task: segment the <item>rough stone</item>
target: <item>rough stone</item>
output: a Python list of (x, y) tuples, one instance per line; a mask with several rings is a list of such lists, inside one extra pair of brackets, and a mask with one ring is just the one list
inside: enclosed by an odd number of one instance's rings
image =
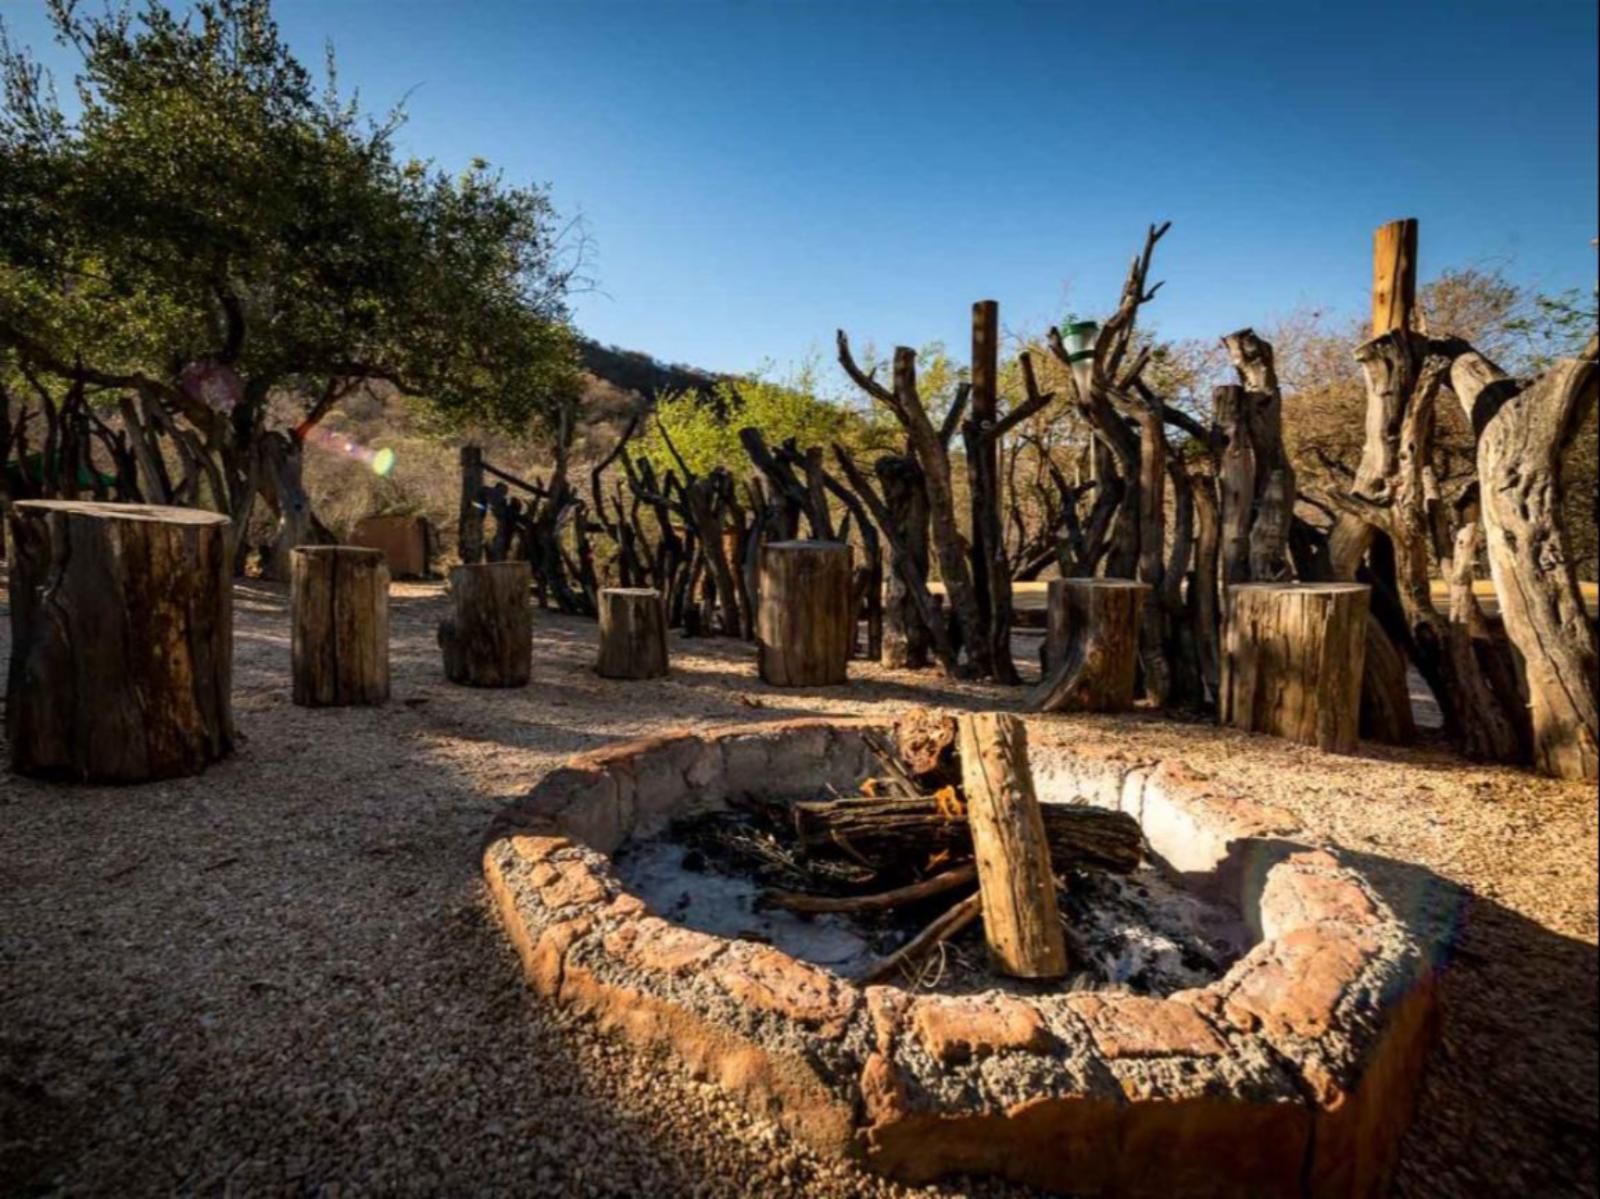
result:
[(1067, 998), (1066, 1004), (1086, 1022), (1098, 1048), (1110, 1059), (1176, 1056), (1205, 1057), (1220, 1056), (1228, 1050), (1226, 1044), (1194, 1007), (1171, 1000), (1127, 995), (1072, 995)]
[(817, 1028), (825, 1037), (841, 1034), (860, 997), (856, 988), (839, 981), (824, 971), (796, 960), (774, 949), (762, 947), (751, 952), (729, 953), (713, 967), (712, 973), (716, 981), (733, 997), (752, 1006)]
[(1055, 1041), (1037, 1009), (1025, 1001), (998, 995), (920, 998), (913, 1005), (909, 1021), (924, 1049), (937, 1060), (952, 1065), (1004, 1051), (1047, 1052)]

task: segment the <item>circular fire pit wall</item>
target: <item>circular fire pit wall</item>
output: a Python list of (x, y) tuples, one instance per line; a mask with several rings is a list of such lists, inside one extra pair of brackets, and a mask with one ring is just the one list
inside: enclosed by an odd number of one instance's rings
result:
[(1169, 957), (1182, 966), (1121, 972), (1112, 954), (1093, 978), (1080, 971), (1055, 987), (951, 971), (930, 989), (856, 985), (850, 977), (862, 959), (829, 933), (746, 927), (749, 905), (725, 904), (723, 925), (711, 900), (727, 878), (674, 879), (669, 870), (673, 831), (742, 797), (812, 799), (829, 786), (847, 794), (875, 770), (863, 733), (887, 733), (888, 722), (808, 720), (721, 728), (622, 744), (572, 759), (500, 815), (484, 849), (484, 874), (534, 989), (646, 1047), (669, 1047), (691, 1073), (718, 1083), (822, 1152), (857, 1157), (873, 1169), (913, 1182), (960, 1172), (987, 1172), (1069, 1193), (1180, 1196), (1255, 1194), (1346, 1196), (1382, 1193), (1412, 1108), (1433, 1011), (1430, 959), (1369, 883), (1334, 851), (1297, 845), (1290, 815), (1234, 794), (1174, 762), (1138, 762), (1091, 745), (1033, 751), (1032, 769), (1042, 802), (1086, 802), (1135, 816), (1157, 860), (1106, 897), (1141, 896), (1129, 909), (1153, 926), (1178, 908), (1201, 915), (1170, 934), (1180, 944), (1191, 925), (1208, 933)]

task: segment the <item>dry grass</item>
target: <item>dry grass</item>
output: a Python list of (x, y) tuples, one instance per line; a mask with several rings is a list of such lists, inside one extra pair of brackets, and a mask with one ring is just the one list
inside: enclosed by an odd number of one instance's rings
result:
[[(245, 739), (236, 756), (199, 778), (122, 790), (0, 781), (0, 1193), (482, 1194), (839, 1196), (912, 1193), (813, 1157), (662, 1061), (646, 1060), (532, 999), (488, 910), (476, 867), (478, 839), (497, 807), (566, 755), (600, 742), (705, 719), (758, 719), (916, 702), (1011, 706), (1020, 693), (862, 666), (849, 687), (784, 693), (757, 683), (746, 646), (675, 639), (673, 676), (648, 683), (603, 682), (590, 671), (594, 626), (574, 618), (538, 618), (534, 686), (515, 692), (473, 692), (443, 682), (432, 632), (442, 608), (437, 585), (397, 585), (393, 601), (394, 702), (378, 710), (308, 711), (288, 703), (286, 610), (281, 589), (248, 583), (237, 591), (236, 714)], [(1471, 897), (1459, 957), (1443, 989), (1447, 1016), (1399, 1183), (1405, 1196), (1596, 1193), (1596, 828), (1593, 790), (1466, 764), (1437, 750), (1371, 751), (1346, 759), (1211, 727), (1134, 716), (1047, 720), (1039, 738), (1117, 740), (1139, 755), (1175, 755), (1298, 812), (1312, 829), (1365, 855), (1419, 893)], [(952, 1184), (938, 1193), (1007, 1193), (998, 1184)]]

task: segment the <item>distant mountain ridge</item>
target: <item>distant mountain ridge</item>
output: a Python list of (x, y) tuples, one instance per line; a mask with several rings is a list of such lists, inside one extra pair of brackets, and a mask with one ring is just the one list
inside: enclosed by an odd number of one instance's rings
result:
[(646, 353), (599, 343), (580, 336), (579, 347), (583, 370), (617, 388), (651, 397), (668, 392), (696, 392), (708, 398), (718, 383), (729, 376), (678, 363), (666, 364)]

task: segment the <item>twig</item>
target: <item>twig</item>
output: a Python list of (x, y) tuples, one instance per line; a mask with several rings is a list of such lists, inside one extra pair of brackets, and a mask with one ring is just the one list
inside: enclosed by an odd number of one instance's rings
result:
[(864, 985), (882, 981), (900, 968), (913, 962), (923, 954), (963, 930), (981, 914), (982, 906), (981, 892), (976, 892), (945, 912), (899, 949), (881, 959), (867, 970), (859, 981)]
[(918, 901), (972, 882), (976, 879), (976, 864), (967, 863), (918, 882), (879, 893), (849, 897), (831, 897), (775, 890), (763, 892), (759, 900), (760, 906), (784, 908), (789, 911), (823, 913), (830, 912), (845, 913), (889, 910), (902, 905)]

